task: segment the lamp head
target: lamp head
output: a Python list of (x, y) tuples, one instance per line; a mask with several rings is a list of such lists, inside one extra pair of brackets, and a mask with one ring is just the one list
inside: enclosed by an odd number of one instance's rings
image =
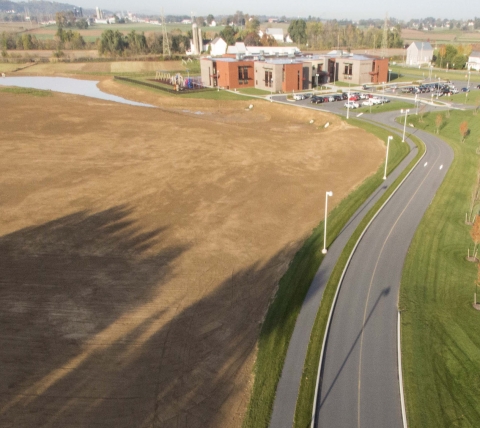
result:
[(328, 191), (327, 190), (326, 195), (332, 197), (333, 196), (333, 192), (332, 191)]

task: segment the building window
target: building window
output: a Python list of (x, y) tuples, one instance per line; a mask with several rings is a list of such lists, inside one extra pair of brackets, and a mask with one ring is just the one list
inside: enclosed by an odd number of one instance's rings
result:
[(248, 84), (248, 67), (246, 66), (239, 66), (238, 69), (238, 78), (239, 84)]
[(297, 90), (301, 89), (300, 88), (300, 71), (298, 71), (297, 74)]
[(344, 74), (347, 76), (352, 76), (353, 64), (351, 63), (345, 63), (344, 66)]
[(323, 64), (318, 64), (317, 67), (317, 73), (322, 72), (323, 70)]
[(265, 70), (265, 86), (268, 87), (272, 87), (272, 71)]

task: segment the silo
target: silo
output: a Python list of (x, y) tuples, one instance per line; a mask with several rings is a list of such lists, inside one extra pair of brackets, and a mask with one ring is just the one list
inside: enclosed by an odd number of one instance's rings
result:
[(196, 23), (193, 23), (192, 26), (192, 35), (193, 41), (192, 39), (193, 45), (191, 48), (192, 54), (196, 55), (200, 53), (199, 50), (199, 43), (198, 32), (198, 28)]
[(198, 30), (198, 38), (199, 42), (198, 47), (198, 54), (201, 54), (203, 47), (203, 40), (201, 27), (199, 27)]

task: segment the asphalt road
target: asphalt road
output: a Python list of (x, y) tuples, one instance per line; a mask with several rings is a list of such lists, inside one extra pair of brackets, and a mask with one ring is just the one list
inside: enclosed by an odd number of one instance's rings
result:
[(326, 285), (334, 267), (346, 244), (364, 216), (383, 194), (390, 183), (396, 179), (416, 155), (417, 151), (416, 146), (410, 143), (412, 149), (414, 148), (389, 177), (364, 203), (355, 213), (331, 246), (314, 278), (307, 294), (296, 322), (295, 328), (291, 338), (282, 373), (277, 389), (270, 425), (271, 428), (288, 428), (292, 426), (297, 398), (307, 350), (313, 325), (323, 294)]
[[(420, 221), (442, 181), (453, 159), (453, 152), (449, 146), (430, 134), (417, 131), (417, 135), (424, 141), (427, 147), (427, 154), (372, 223), (361, 241), (347, 270), (341, 287), (328, 336), (322, 370), (322, 378), (318, 401), (316, 426), (323, 427), (394, 428), (403, 426), (401, 414), (397, 359), (397, 318), (399, 289), (403, 265), (411, 240)], [(399, 113), (377, 115), (380, 123), (393, 123), (393, 117)]]
[[(328, 340), (319, 395), (316, 421), (318, 426), (326, 427), (401, 426), (401, 421), (397, 363), (396, 321), (399, 283), (404, 259), (414, 232), (424, 212), (442, 181), (453, 157), (451, 149), (437, 138), (415, 130), (427, 144), (427, 152), (422, 163), (415, 170), (369, 229), (353, 259), (341, 290)], [(277, 390), (270, 427), (292, 427), (298, 391), (311, 330), (328, 278), (345, 244), (365, 214), (416, 154), (414, 150), (354, 215), (351, 220), (330, 248), (309, 290), (296, 323)], [(398, 112), (371, 115), (365, 114), (363, 118), (398, 128), (400, 135), (403, 128), (394, 122)], [(342, 102), (313, 105), (307, 100), (296, 102), (300, 106), (346, 114)], [(275, 96), (276, 101), (288, 103), (285, 96)], [(388, 422), (392, 417), (395, 422)]]

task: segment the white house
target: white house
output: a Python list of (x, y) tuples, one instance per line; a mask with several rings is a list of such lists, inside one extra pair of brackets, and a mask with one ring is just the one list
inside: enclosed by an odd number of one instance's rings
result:
[(284, 40), (283, 28), (267, 28), (266, 31), (266, 33), (268, 36), (272, 36), (277, 42), (283, 42)]
[(406, 63), (408, 65), (418, 65), (427, 64), (431, 62), (433, 58), (433, 48), (429, 42), (414, 42), (407, 48)]
[(480, 51), (472, 51), (469, 57), (469, 59), (466, 65), (468, 70), (475, 70), (480, 71)]
[(210, 55), (213, 56), (220, 56), (225, 54), (227, 50), (227, 44), (221, 37), (217, 37), (211, 41), (210, 46)]

